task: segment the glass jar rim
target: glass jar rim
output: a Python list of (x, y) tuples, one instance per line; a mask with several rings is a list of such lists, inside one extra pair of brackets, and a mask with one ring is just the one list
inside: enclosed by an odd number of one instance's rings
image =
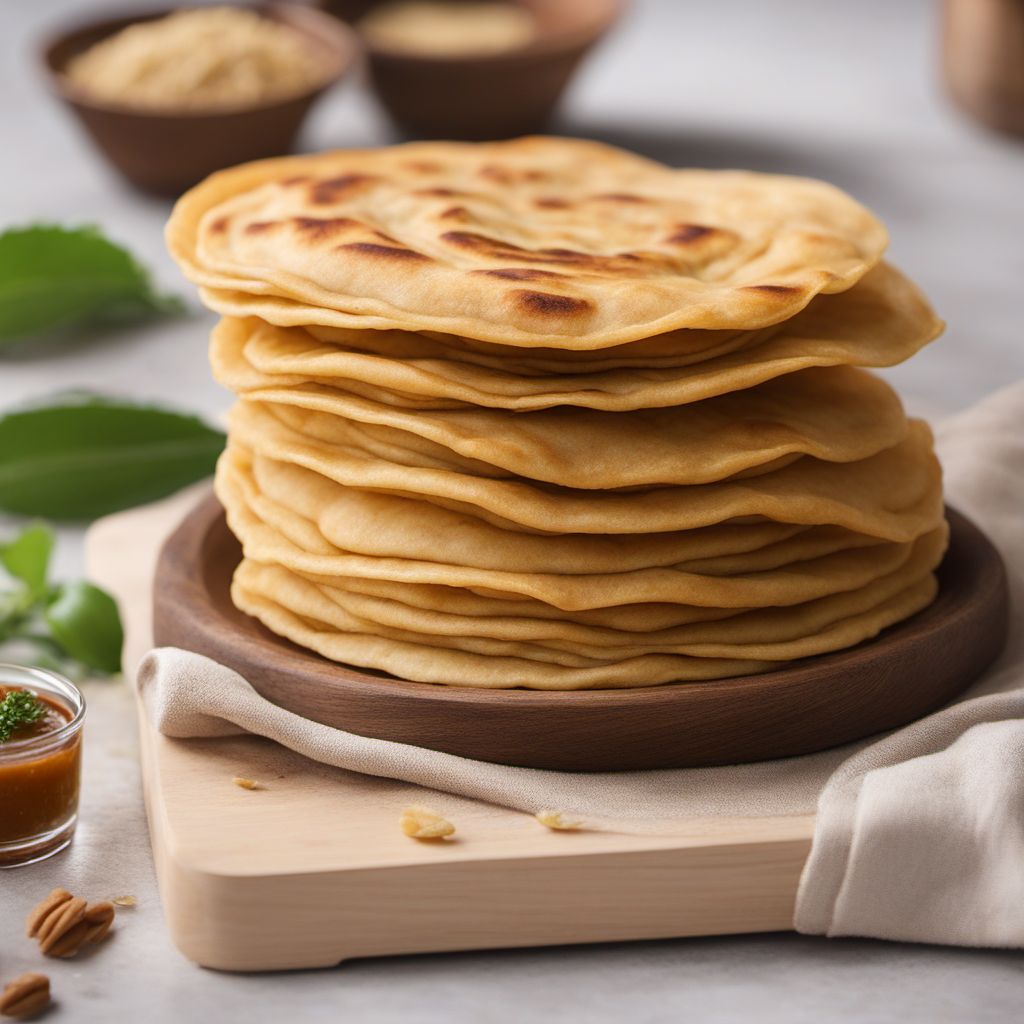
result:
[(56, 672), (43, 668), (0, 662), (0, 686), (10, 688), (12, 684), (27, 689), (35, 685), (44, 695), (59, 698), (71, 713), (71, 717), (58, 729), (25, 739), (0, 744), (0, 761), (7, 759), (16, 759), (41, 752), (65, 742), (81, 729), (86, 711), (86, 702), (80, 689), (70, 680)]

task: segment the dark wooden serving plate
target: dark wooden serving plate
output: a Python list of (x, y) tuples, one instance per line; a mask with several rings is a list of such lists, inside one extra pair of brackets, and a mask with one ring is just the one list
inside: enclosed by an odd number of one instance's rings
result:
[(940, 707), (965, 689), (1001, 652), (1008, 629), (1008, 599), (1004, 564), (992, 544), (968, 519), (950, 509), (951, 545), (939, 572), (940, 594), (929, 608), (856, 648), (800, 661), (781, 670), (754, 676), (635, 689), (568, 692), (475, 689), (410, 682), (338, 665), (279, 638), (231, 605), (228, 586), (241, 551), (213, 497), (203, 500), (168, 540), (158, 562), (154, 599), (154, 635), (158, 646), (175, 646), (204, 654), (238, 671), (267, 699), (307, 718), (363, 735), (412, 744), (482, 760), (540, 768), (585, 771), (711, 766), (811, 753), (905, 724)]

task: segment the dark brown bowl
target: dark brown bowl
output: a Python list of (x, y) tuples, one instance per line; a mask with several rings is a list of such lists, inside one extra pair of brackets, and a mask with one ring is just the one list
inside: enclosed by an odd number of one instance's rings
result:
[(529, 9), (536, 18), (537, 34), (527, 46), (497, 54), (450, 57), (417, 55), (374, 47), (364, 39), (371, 81), (382, 105), (403, 133), (414, 136), (472, 140), (499, 139), (543, 130), (580, 62), (617, 19), (625, 5), (625, 0), (514, 0)]
[(353, 32), (330, 14), (298, 4), (280, 3), (258, 8), (259, 13), (299, 30), (313, 49), (326, 57), (327, 73), (321, 85), (300, 95), (260, 106), (195, 113), (154, 112), (94, 99), (67, 80), (62, 72), (70, 60), (102, 39), (131, 24), (167, 16), (174, 8), (96, 20), (58, 35), (43, 45), (42, 58), (54, 91), (76, 116), (105, 158), (139, 189), (174, 197), (218, 169), (259, 158), (287, 154), (312, 104), (351, 69), (359, 49)]

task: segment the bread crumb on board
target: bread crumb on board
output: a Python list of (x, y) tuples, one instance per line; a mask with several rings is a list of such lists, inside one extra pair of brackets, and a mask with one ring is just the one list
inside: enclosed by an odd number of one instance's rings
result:
[(456, 830), (454, 825), (440, 814), (429, 808), (417, 805), (404, 808), (400, 820), (400, 827), (406, 835), (416, 839), (425, 840), (444, 839), (454, 834)]
[(551, 809), (543, 809), (535, 814), (536, 820), (550, 830), (561, 831), (572, 831), (582, 829), (585, 824), (580, 820), (569, 818), (562, 812)]

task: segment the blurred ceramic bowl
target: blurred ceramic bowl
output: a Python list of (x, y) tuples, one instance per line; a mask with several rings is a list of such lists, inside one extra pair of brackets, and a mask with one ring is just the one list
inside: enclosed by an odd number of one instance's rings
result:
[(300, 4), (282, 3), (256, 7), (257, 13), (297, 30), (324, 63), (324, 79), (312, 89), (285, 99), (251, 106), (205, 112), (171, 112), (146, 110), (96, 99), (67, 79), (63, 72), (72, 58), (129, 25), (165, 17), (175, 9), (152, 10), (82, 24), (53, 37), (43, 45), (42, 60), (54, 92), (76, 116), (98, 149), (122, 175), (142, 190), (174, 196), (219, 169), (250, 160), (287, 154), (312, 104), (350, 70), (359, 51), (355, 35), (347, 26), (327, 13)]
[(957, 106), (982, 123), (999, 131), (1024, 137), (1024, 3), (1019, 0), (945, 0), (943, 23), (943, 69), (947, 89)]
[(420, 54), (409, 50), (386, 49), (363, 36), (371, 82), (380, 102), (402, 132), (412, 136), (472, 140), (499, 139), (543, 130), (581, 61), (620, 16), (626, 0), (514, 0), (534, 17), (534, 36), (522, 47), (491, 54), (449, 56)]

